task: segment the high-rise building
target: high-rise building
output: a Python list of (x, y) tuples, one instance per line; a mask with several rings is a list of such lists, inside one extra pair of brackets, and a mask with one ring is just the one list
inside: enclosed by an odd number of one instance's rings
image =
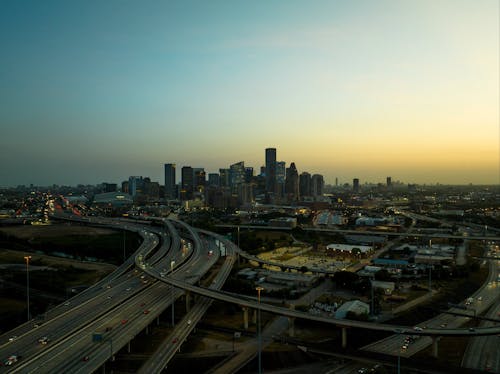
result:
[(269, 193), (276, 193), (276, 148), (265, 148), (265, 156), (266, 178), (266, 191)]
[(306, 196), (310, 196), (312, 195), (311, 190), (311, 176), (308, 172), (304, 172), (300, 174), (299, 181), (299, 188), (300, 196), (302, 197)]
[(203, 193), (205, 189), (206, 181), (206, 174), (203, 168), (193, 168), (194, 187), (194, 191), (197, 192)]
[(244, 162), (242, 161), (237, 163), (230, 165), (229, 172), (230, 170), (230, 183), (231, 189), (233, 193), (237, 193), (238, 185), (245, 183), (245, 175), (246, 177)]
[(254, 171), (253, 167), (245, 167), (245, 181), (246, 183), (250, 183), (254, 175)]
[(285, 194), (286, 169), (286, 162), (284, 161), (279, 161), (281, 162), (276, 162), (276, 183), (275, 192), (278, 198), (279, 197), (283, 197)]
[(392, 179), (389, 175), (386, 179), (386, 182), (387, 188), (391, 188), (392, 186)]
[(220, 186), (220, 175), (217, 173), (209, 173), (208, 178), (208, 185), (211, 186)]
[(312, 195), (316, 197), (322, 196), (324, 191), (324, 181), (323, 176), (318, 174), (314, 174), (311, 178), (311, 185)]
[(133, 196), (134, 197), (137, 195), (142, 194), (144, 189), (144, 182), (142, 176), (130, 176), (129, 179), (129, 194)]
[(353, 181), (353, 192), (355, 193), (359, 193), (359, 180), (358, 178), (354, 178)]
[(183, 200), (187, 200), (191, 199), (193, 195), (194, 185), (194, 175), (193, 168), (189, 166), (184, 166), (181, 170), (181, 199)]
[(168, 199), (174, 199), (177, 197), (176, 194), (176, 164), (172, 164), (170, 163), (168, 164), (164, 164), (165, 184), (165, 198)]
[(294, 162), (292, 162), (289, 168), (286, 169), (286, 176), (285, 189), (287, 197), (290, 201), (297, 201), (299, 197), (299, 178), (297, 169)]
[(230, 185), (230, 170), (228, 169), (219, 169), (220, 179), (220, 186), (223, 187), (229, 187)]

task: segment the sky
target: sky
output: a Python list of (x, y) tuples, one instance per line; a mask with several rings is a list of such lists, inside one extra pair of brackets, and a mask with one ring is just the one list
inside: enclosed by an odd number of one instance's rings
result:
[(204, 167), (208, 174), (240, 161), (258, 171), (264, 163), (264, 148), (276, 147), (278, 161), (295, 162), (298, 171), (323, 174), (327, 183), (351, 183), (354, 177), (362, 182), (384, 182), (387, 176), (405, 183), (432, 184), (500, 184), (499, 0), (421, 0), (235, 1), (21, 0), (1, 0), (0, 7), (0, 186), (119, 183), (132, 175), (147, 176), (163, 185), (163, 163), (176, 163), (179, 179), (181, 166)]

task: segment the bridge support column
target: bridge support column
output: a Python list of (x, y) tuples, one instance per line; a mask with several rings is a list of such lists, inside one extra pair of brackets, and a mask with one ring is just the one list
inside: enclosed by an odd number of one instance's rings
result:
[(289, 317), (288, 320), (288, 333), (290, 337), (294, 337), (295, 336), (295, 332), (294, 325), (295, 318), (291, 317)]
[(436, 358), (438, 358), (438, 343), (440, 339), (440, 337), (432, 337), (432, 356)]
[(252, 319), (252, 323), (255, 324), (257, 323), (257, 310), (255, 309), (253, 310)]
[(191, 293), (190, 291), (186, 291), (185, 295), (186, 307), (186, 312), (188, 312), (190, 311), (191, 297)]
[(243, 313), (243, 317), (244, 329), (247, 330), (248, 330), (248, 307), (242, 307)]
[(147, 325), (145, 329), (146, 333), (147, 336), (149, 333), (149, 325)]
[(129, 341), (127, 345), (127, 352), (130, 353), (131, 353), (131, 342)]
[(347, 346), (347, 329), (346, 327), (342, 327), (342, 348), (346, 348)]
[(159, 326), (160, 323), (160, 319), (158, 315), (156, 319), (157, 326)]

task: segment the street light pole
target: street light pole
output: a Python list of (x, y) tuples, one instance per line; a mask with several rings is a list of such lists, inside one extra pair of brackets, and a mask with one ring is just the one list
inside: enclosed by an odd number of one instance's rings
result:
[(265, 288), (258, 286), (256, 289), (258, 293), (258, 373), (261, 374), (262, 372), (262, 365), (261, 352), (262, 348), (261, 333), (261, 320), (260, 299), (260, 294), (263, 289)]
[[(174, 294), (174, 286), (171, 285), (172, 303), (172, 316), (171, 314), (172, 322), (172, 326), (173, 328), (175, 323), (174, 314), (174, 307), (175, 303)], [(173, 261), (172, 259), (170, 263), (171, 271), (171, 278), (173, 275), (173, 270), (175, 263), (174, 259)]]
[(27, 319), (29, 322), (30, 318), (30, 305), (29, 286), (29, 262), (31, 258), (31, 256), (24, 256), (24, 258), (26, 261), (26, 265), (27, 283)]

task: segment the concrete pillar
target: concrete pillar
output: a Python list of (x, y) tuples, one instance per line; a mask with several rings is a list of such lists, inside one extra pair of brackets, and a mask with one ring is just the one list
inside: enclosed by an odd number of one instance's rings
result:
[(190, 291), (186, 291), (185, 295), (186, 307), (186, 312), (188, 312), (190, 311), (191, 297), (191, 293)]
[(440, 337), (432, 337), (432, 356), (436, 358), (438, 358), (438, 343), (440, 339)]
[(149, 325), (147, 325), (146, 328), (146, 335), (150, 334), (149, 333)]
[(131, 353), (131, 341), (129, 341), (127, 345), (127, 352), (130, 353)]
[(342, 348), (346, 348), (347, 346), (347, 329), (346, 327), (342, 327)]
[(291, 317), (289, 317), (288, 320), (288, 333), (290, 337), (294, 337), (295, 336), (294, 325), (295, 318)]
[(160, 319), (158, 315), (156, 319), (157, 326), (159, 326), (160, 323)]
[(252, 319), (252, 323), (255, 324), (257, 323), (257, 310), (255, 309), (253, 310)]
[(247, 330), (248, 330), (248, 307), (242, 307), (243, 313), (243, 317), (244, 329)]

